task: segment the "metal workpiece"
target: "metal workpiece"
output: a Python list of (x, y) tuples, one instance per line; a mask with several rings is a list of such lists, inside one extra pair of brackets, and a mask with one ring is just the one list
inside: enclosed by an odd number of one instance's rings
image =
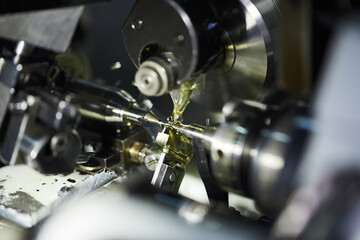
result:
[(212, 141), (212, 137), (216, 129), (216, 127), (206, 127), (199, 125), (194, 124), (192, 125), (182, 125), (184, 124), (179, 125), (175, 124), (176, 125), (170, 125), (171, 127), (172, 128), (179, 132), (183, 134), (187, 137), (191, 139), (197, 139), (206, 147), (204, 148), (210, 149)]
[(203, 147), (210, 153), (211, 157), (209, 166), (211, 170), (212, 174), (218, 185), (228, 190), (230, 189), (235, 192), (241, 192), (243, 188), (240, 179), (241, 179), (240, 174), (242, 163), (241, 159), (243, 154), (246, 142), (249, 132), (249, 130), (236, 123), (225, 123), (215, 128), (207, 128), (199, 126), (181, 126), (174, 125), (172, 127), (186, 136), (201, 142)]
[(220, 186), (224, 187), (227, 189), (233, 189), (233, 191), (241, 191), (242, 187), (239, 181), (240, 171), (242, 163), (241, 160), (244, 150), (247, 138), (250, 130), (236, 123), (225, 123), (215, 128), (196, 126), (177, 125), (171, 126), (176, 130), (182, 133), (189, 138), (196, 139), (201, 142), (203, 146), (211, 155), (210, 167), (214, 178)]
[(150, 111), (139, 108), (137, 104), (132, 104), (134, 105), (130, 105), (129, 108), (125, 109), (123, 113), (123, 118), (125, 122), (129, 122), (133, 123), (140, 124), (145, 121), (145, 122), (152, 123), (161, 126), (165, 124)]
[(148, 130), (151, 137), (159, 131), (164, 124), (164, 123), (155, 116), (152, 112), (138, 108), (136, 104), (131, 103), (125, 108), (120, 108), (117, 106), (104, 105), (97, 103), (89, 103), (89, 101), (83, 102), (77, 102), (80, 106), (78, 110), (82, 117), (82, 122), (87, 121), (87, 119), (104, 122), (113, 125), (128, 127), (134, 124), (143, 126), (144, 128)]
[(241, 173), (243, 164), (241, 160), (246, 151), (244, 150), (247, 138), (248, 138), (249, 130), (237, 123), (225, 123), (215, 128), (196, 126), (181, 126), (174, 125), (173, 128), (190, 138), (195, 139), (199, 142), (201, 142), (203, 147), (210, 153), (211, 157), (209, 167), (213, 177), (220, 187), (237, 193), (242, 192), (243, 186), (241, 181), (242, 175)]
[(145, 122), (161, 126), (163, 124), (151, 111), (140, 108), (134, 98), (123, 90), (118, 89), (84, 80), (80, 79), (73, 79), (65, 88), (68, 92), (73, 94), (73, 100), (78, 106), (79, 111), (82, 116), (86, 118), (102, 121), (104, 122), (117, 124), (126, 126), (133, 123), (138, 124)]
[(208, 129), (194, 126), (185, 126), (184, 128), (177, 126), (173, 127), (178, 131), (181, 132), (185, 135), (190, 138), (196, 139), (201, 142), (203, 147), (210, 153), (211, 157), (209, 166), (211, 170), (212, 174), (218, 185), (227, 190), (232, 189), (229, 191), (237, 192), (241, 192), (243, 189), (242, 183), (240, 179), (242, 178), (241, 169), (243, 164), (241, 159), (245, 151), (245, 147), (249, 132), (250, 130), (236, 123), (224, 123), (217, 127)]

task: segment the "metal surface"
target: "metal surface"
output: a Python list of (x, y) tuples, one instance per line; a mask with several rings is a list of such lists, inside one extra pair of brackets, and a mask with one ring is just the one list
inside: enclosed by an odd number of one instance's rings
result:
[(15, 62), (15, 63), (10, 60), (5, 60), (4, 58), (0, 58), (0, 127), (2, 123), (6, 113), (11, 96), (14, 91), (15, 83), (16, 85), (18, 75), (22, 68), (22, 65)]
[[(209, 163), (198, 164), (199, 171), (201, 171), (204, 182), (208, 184), (207, 189), (212, 189), (209, 197), (220, 200), (224, 200), (219, 189), (215, 188), (211, 182), (215, 181), (218, 187), (224, 190), (250, 197), (255, 200), (257, 206), (269, 216), (276, 216), (285, 205), (287, 197), (292, 190), (297, 166), (301, 160), (301, 156), (309, 129), (303, 123), (309, 121), (306, 117), (306, 108), (300, 104), (296, 104), (275, 110), (262, 104), (252, 104), (249, 100), (236, 105), (226, 106), (225, 111), (231, 110), (232, 114), (228, 115), (228, 122), (222, 124), (215, 128), (183, 125), (174, 125), (173, 128), (196, 141), (200, 142), (210, 155)], [(198, 161), (206, 161), (199, 154), (196, 149)], [(212, 173), (207, 175), (206, 171)]]
[(204, 90), (204, 95), (196, 100), (205, 105), (210, 109), (219, 111), (227, 101), (237, 99), (256, 99), (264, 91), (274, 86), (275, 80), (275, 58), (276, 51), (274, 42), (277, 18), (279, 11), (274, 1), (261, 0), (261, 1), (239, 0), (235, 1), (231, 1), (224, 11), (232, 13), (224, 17), (223, 26), (228, 35), (225, 38), (224, 45), (226, 50), (225, 59), (222, 64), (206, 75), (207, 83)]
[(211, 144), (211, 159), (210, 165), (212, 173), (215, 179), (220, 186), (227, 188), (231, 188), (235, 190), (242, 190), (242, 184), (239, 180), (241, 175), (240, 171), (242, 166), (241, 158), (244, 153), (244, 148), (246, 140), (249, 130), (240, 125), (236, 124), (224, 124), (218, 128), (214, 135)]
[(168, 75), (165, 68), (160, 64), (150, 60), (147, 60), (141, 64), (135, 76), (135, 82), (134, 84), (138, 87), (139, 91), (148, 96), (160, 96), (164, 94), (168, 91), (169, 87), (169, 82)]
[[(338, 26), (336, 41), (328, 65), (316, 61), (322, 59), (327, 39), (314, 39), (324, 32), (330, 33), (343, 15), (352, 14), (353, 1), (283, 1), (287, 8), (281, 8), (277, 0), (137, 0), (123, 28), (124, 39), (130, 57), (139, 69), (135, 77), (135, 84), (145, 95), (158, 96), (170, 92), (174, 105), (174, 113), (167, 123), (156, 116), (149, 100), (137, 101), (119, 87), (121, 81), (134, 78), (116, 76), (117, 83), (111, 87), (73, 78), (78, 75), (67, 68), (73, 63), (53, 57), (54, 53), (67, 46), (79, 14), (73, 7), (73, 15), (61, 15), (63, 22), (49, 14), (63, 10), (46, 11), (0, 16), (1, 29), (11, 32), (4, 35), (0, 72), (1, 116), (5, 117), (0, 129), (1, 159), (4, 164), (17, 164), (22, 159), (34, 168), (46, 172), (71, 172), (76, 162), (81, 174), (73, 172), (66, 176), (45, 176), (25, 166), (5, 167), (0, 168), (0, 215), (26, 227), (34, 226), (24, 238), (97, 239), (137, 238), (174, 239), (239, 239), (267, 238), (269, 225), (262, 225), (263, 221), (278, 221), (274, 229), (275, 237), (314, 239), (344, 239), (357, 237), (360, 205), (359, 127), (358, 63), (359, 59), (359, 17)], [(315, 66), (314, 72), (325, 66), (324, 75), (310, 115), (308, 101), (287, 90), (277, 89), (276, 83), (304, 79), (301, 86), (312, 81), (309, 66)], [(108, 56), (107, 48), (116, 55), (116, 48), (107, 44), (117, 35), (87, 33), (85, 24), (78, 27), (79, 38), (72, 47), (72, 51), (85, 48), (84, 39)], [(192, 95), (193, 89), (204, 89), (191, 84), (207, 77), (203, 96), (197, 96), (203, 106), (186, 110), (201, 123), (207, 122), (205, 127), (196, 124), (184, 125), (181, 116)], [(75, 205), (72, 201), (115, 177), (115, 173), (102, 168), (110, 168), (121, 174), (120, 185), (110, 185), (110, 195), (102, 195), (103, 189)], [(117, 73), (128, 71), (127, 66), (118, 56), (109, 63), (94, 52), (97, 67), (110, 68)], [(34, 49), (20, 40), (14, 51), (12, 34), (18, 31), (38, 41)], [(186, 166), (188, 172), (202, 178), (207, 194), (190, 181), (182, 181)], [(302, 21), (307, 32), (291, 23), (276, 34), (277, 17), (297, 23)], [(217, 111), (222, 108), (221, 120), (215, 122), (205, 115), (205, 107)], [(183, 199), (178, 192), (207, 203), (207, 195), (211, 204), (206, 206)], [(104, 44), (92, 44), (92, 35), (101, 35)], [(54, 213), (54, 209), (67, 202), (70, 207)], [(237, 221), (239, 214), (258, 221)], [(94, 74), (94, 78), (111, 79), (108, 75)], [(79, 158), (80, 139), (86, 143)], [(315, 19), (322, 22), (322, 29), (311, 23)], [(252, 198), (247, 200), (236, 198), (234, 194)], [(109, 17), (109, 23), (120, 23), (117, 19)], [(280, 9), (291, 10), (280, 17)], [(42, 31), (34, 31), (29, 26), (33, 24)], [(4, 23), (12, 18), (16, 19), (12, 25)], [(329, 15), (329, 8), (339, 16)], [(282, 68), (274, 67), (278, 59)], [(164, 194), (162, 190), (169, 190), (172, 194)], [(101, 19), (96, 17), (95, 22), (101, 24)], [(30, 169), (28, 175), (21, 168)], [(349, 7), (336, 9), (341, 4)], [(316, 30), (314, 38), (308, 35)], [(186, 116), (183, 121), (193, 122)], [(74, 4), (71, 0), (61, 4)], [(126, 191), (125, 180), (129, 183)]]
[[(136, 82), (140, 91), (149, 96), (160, 96), (170, 91), (193, 76), (206, 71), (220, 62), (224, 54), (224, 49), (221, 43), (221, 37), (223, 30), (218, 23), (214, 9), (209, 1), (195, 1), (193, 2), (156, 0), (150, 4), (142, 1), (137, 1), (128, 19), (123, 28), (124, 39), (129, 54), (136, 66), (140, 66), (137, 75), (143, 77), (143, 79), (155, 79), (159, 89), (149, 89), (140, 79), (140, 77), (136, 78)], [(155, 71), (146, 71), (140, 64), (144, 64), (148, 61), (152, 61), (156, 58), (165, 72), (164, 77), (153, 77)], [(157, 14), (147, 11), (149, 7), (157, 8)], [(141, 28), (137, 28), (136, 22), (142, 21)], [(202, 12), (195, 12), (201, 8)]]
[(130, 161), (140, 164), (144, 164), (149, 170), (154, 171), (155, 171), (158, 162), (160, 158), (162, 153), (162, 149), (158, 146), (154, 144), (150, 146), (149, 144), (146, 144), (138, 142), (134, 142), (131, 147), (129, 147), (124, 151), (127, 152), (130, 156)]
[[(0, 58), (0, 126), (1, 126), (10, 102), (11, 97), (15, 92), (15, 87), (18, 83), (18, 78), (25, 66), (22, 63), (23, 57), (28, 57), (31, 53), (34, 47), (30, 45), (21, 40), (16, 44), (16, 47), (10, 51), (15, 55), (10, 57), (9, 56)], [(6, 52), (7, 48), (3, 46), (2, 51)]]
[(156, 168), (153, 177), (151, 181), (151, 184), (163, 190), (172, 192), (177, 193), (180, 187), (180, 185), (185, 173), (184, 169), (180, 166), (175, 166), (173, 167), (169, 165), (164, 163), (164, 161), (166, 154), (162, 153), (156, 165)]
[[(158, 0), (153, 2), (143, 1), (138, 1), (129, 16), (123, 28), (124, 41), (129, 55), (136, 66), (138, 66), (146, 59), (142, 59), (142, 55), (146, 56), (150, 53), (157, 50), (156, 48), (164, 47), (168, 50), (172, 52), (182, 65), (180, 75), (178, 79), (183, 81), (187, 79), (191, 76), (197, 65), (198, 49), (198, 42), (197, 42), (195, 29), (188, 15), (176, 1), (168, 1)], [(174, 41), (179, 34), (181, 34), (184, 40), (179, 44), (177, 41)], [(157, 10), (156, 17), (153, 16), (154, 12), (148, 10), (153, 8), (155, 4)], [(135, 23), (141, 21), (142, 23), (141, 28), (136, 28)], [(164, 31), (164, 29), (171, 30), (172, 31)]]
[[(264, 88), (269, 88), (274, 82), (275, 63), (274, 56), (274, 28), (279, 10), (275, 2), (263, 0), (259, 1), (239, 0), (230, 1), (226, 4), (220, 1), (203, 1), (191, 2), (158, 0), (150, 4), (142, 1), (137, 2), (123, 28), (124, 40), (129, 54), (135, 65), (139, 66), (145, 60), (161, 55), (161, 51), (171, 52), (175, 58), (169, 62), (177, 62), (176, 84), (180, 84), (192, 76), (202, 73), (208, 73), (206, 77), (210, 83), (205, 87), (203, 101), (207, 105), (221, 107), (224, 102), (232, 98), (243, 99), (255, 99)], [(147, 95), (156, 96), (163, 95), (166, 91), (150, 94), (145, 85), (137, 81), (140, 91)], [(152, 12), (146, 10), (152, 7), (157, 9), (156, 15)], [(169, 79), (167, 84), (170, 91), (172, 83)], [(175, 75), (166, 69), (169, 77)], [(141, 28), (135, 23), (141, 22)], [(148, 78), (152, 78), (151, 74), (147, 74)], [(143, 69), (139, 67), (140, 72), (143, 73)], [(157, 81), (158, 85), (162, 81)], [(173, 30), (176, 25), (176, 31)]]
[(73, 7), (50, 10), (45, 10), (30, 12), (9, 14), (0, 16), (0, 35), (2, 38), (14, 41), (24, 41), (37, 47), (47, 49), (56, 52), (65, 52), (69, 45), (77, 25), (79, 19), (83, 10), (83, 7)]
[(294, 187), (295, 175), (296, 170), (301, 161), (302, 153), (305, 148), (306, 137), (309, 132), (309, 128), (302, 128), (301, 120), (306, 121), (307, 119), (301, 115), (301, 110), (295, 111), (289, 110), (278, 119), (273, 119), (271, 124), (262, 128), (259, 133), (259, 137), (249, 153), (250, 157), (247, 170), (248, 174), (247, 185), (248, 194), (254, 198), (260, 208), (270, 216), (276, 216), (284, 208), (286, 201)]
[(143, 122), (152, 123), (156, 125), (162, 125), (162, 122), (150, 111), (145, 109), (141, 109), (136, 102), (135, 99), (123, 90), (118, 89), (88, 81), (79, 79), (73, 79), (69, 85), (65, 89), (74, 95), (74, 100), (79, 106), (79, 111), (84, 118), (88, 118), (105, 122), (117, 124), (125, 126), (134, 123), (138, 124)]
[(241, 180), (243, 177), (241, 173), (244, 164), (242, 158), (247, 154), (244, 149), (247, 142), (249, 131), (250, 130), (236, 123), (225, 123), (215, 128), (207, 128), (195, 126), (179, 126), (173, 125), (174, 129), (184, 134), (188, 137), (200, 141), (203, 146), (211, 156), (208, 165), (211, 175), (220, 188), (232, 191), (239, 192), (243, 192), (243, 184)]
[(107, 183), (116, 177), (115, 171), (104, 170), (94, 175), (85, 175), (78, 172), (74, 172), (68, 175), (43, 175), (28, 166), (22, 165), (4, 167), (0, 169), (0, 180), (1, 184), (0, 193), (0, 216), (10, 220), (26, 228), (33, 226), (43, 219), (47, 217), (62, 205), (66, 203), (70, 203), (82, 197)]
[[(30, 96), (24, 96), (24, 99), (20, 97), (20, 99), (15, 101), (12, 108), (10, 108), (11, 112), (12, 112), (5, 136), (6, 141), (3, 141), (1, 148), (1, 161), (5, 164), (9, 165), (13, 165), (17, 162), (21, 144), (22, 140), (29, 125), (33, 123), (36, 116), (36, 112), (38, 107), (38, 99), (33, 96), (29, 95)], [(20, 107), (16, 107), (18, 103)]]
[[(227, 88), (231, 96), (241, 96), (241, 98), (255, 98), (265, 84), (269, 84), (266, 80), (271, 82), (274, 74), (274, 48), (270, 32), (273, 30), (276, 19), (276, 9), (271, 1), (260, 1), (240, 0), (238, 7), (233, 9), (235, 17), (243, 13), (245, 21), (244, 24), (239, 23), (235, 26), (234, 22), (230, 22), (231, 25), (223, 27), (228, 30), (232, 43), (226, 46), (227, 56), (221, 68), (225, 69), (225, 74), (221, 75), (215, 74), (215, 76), (208, 75), (209, 79), (219, 78), (226, 82)], [(265, 14), (273, 15), (265, 22), (263, 17)], [(241, 32), (240, 28), (245, 28)]]
[(166, 174), (166, 171), (168, 167), (164, 162), (166, 154), (167, 153), (163, 152), (160, 155), (159, 160), (158, 158), (157, 163), (154, 173), (154, 174), (151, 181), (151, 184), (158, 187), (161, 187), (162, 183), (164, 179), (164, 175)]
[(20, 146), (21, 156), (28, 165), (44, 173), (50, 174), (57, 173), (67, 173), (71, 172), (75, 169), (77, 157), (80, 153), (82, 144), (79, 134), (76, 130), (55, 131), (49, 128), (44, 127), (40, 128), (36, 126), (28, 127), (22, 140)]
[[(101, 169), (106, 168), (114, 170), (119, 169), (124, 169), (128, 170), (140, 164), (144, 164), (144, 162), (139, 159), (144, 160), (143, 152), (141, 152), (140, 156), (135, 156), (133, 146), (141, 142), (141, 144), (147, 145), (148, 141), (148, 136), (143, 128), (137, 126), (122, 133), (114, 135), (105, 133), (98, 135), (98, 133), (85, 133), (84, 129), (79, 129), (85, 142), (85, 151), (80, 156), (77, 163), (77, 170), (87, 173), (92, 174)], [(89, 145), (93, 145), (95, 147), (90, 147)]]
[(5, 134), (1, 148), (1, 159), (3, 163), (13, 165), (18, 161), (26, 163), (44, 173), (68, 173), (73, 171), (75, 167), (77, 157), (81, 149), (81, 140), (76, 130), (73, 129), (77, 122), (77, 112), (73, 105), (57, 97), (49, 95), (46, 91), (38, 89), (32, 95), (23, 91), (19, 91), (13, 101), (9, 106), (9, 120), (7, 125), (1, 126)]

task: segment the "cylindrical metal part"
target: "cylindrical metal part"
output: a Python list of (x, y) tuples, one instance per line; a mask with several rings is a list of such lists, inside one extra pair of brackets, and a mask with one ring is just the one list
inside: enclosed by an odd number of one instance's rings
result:
[(162, 152), (161, 148), (155, 145), (150, 146), (150, 145), (144, 143), (138, 142), (134, 142), (130, 148), (129, 149), (125, 149), (126, 153), (130, 156), (130, 161), (134, 163), (140, 164), (144, 164), (149, 170), (154, 171), (155, 171), (156, 166)]
[(26, 163), (34, 168), (38, 169), (41, 172), (47, 174), (61, 173), (65, 174), (71, 172), (75, 169), (77, 158), (80, 153), (82, 144), (79, 134), (74, 130), (68, 130), (60, 132), (56, 132), (45, 127), (36, 126), (32, 126), (26, 133), (22, 140), (20, 147), (20, 151)]
[(250, 152), (247, 165), (248, 177), (246, 182), (248, 195), (254, 198), (259, 207), (265, 212), (271, 216), (276, 216), (282, 209), (285, 205), (288, 198), (294, 187), (294, 179), (296, 170), (301, 160), (306, 143), (306, 139), (309, 134), (309, 126), (305, 126), (310, 122), (304, 112), (304, 108), (301, 107), (297, 108), (291, 108), (284, 112), (276, 119), (272, 119), (273, 122), (266, 128), (262, 128), (256, 141), (253, 145)]
[(290, 192), (296, 167), (301, 158), (301, 153), (304, 146), (308, 129), (303, 129), (298, 123), (299, 119), (304, 118), (304, 108), (295, 106), (279, 111), (273, 111), (268, 114), (261, 113), (256, 116), (251, 116), (250, 119), (259, 119), (251, 124), (226, 124), (219, 127), (213, 136), (211, 147), (211, 159), (210, 164), (213, 176), (219, 185), (226, 190), (237, 193), (241, 193), (254, 199), (260, 209), (270, 216), (276, 216), (285, 205)]
[(135, 163), (144, 163), (145, 155), (146, 157), (146, 152), (148, 151), (149, 147), (149, 145), (144, 143), (137, 142), (133, 142), (135, 143), (131, 146), (131, 148), (127, 150), (129, 155), (130, 155), (130, 161), (134, 162)]
[(210, 149), (211, 143), (213, 139), (213, 134), (215, 130), (215, 128), (208, 128), (196, 125), (171, 125), (172, 128), (185, 135), (186, 137), (199, 139), (205, 147), (205, 148)]
[[(208, 101), (217, 93), (222, 92), (218, 88), (228, 91), (227, 96), (240, 99), (249, 98), (255, 98), (263, 88), (271, 86), (273, 82), (275, 69), (274, 64), (274, 54), (275, 50), (273, 42), (275, 25), (279, 11), (276, 1), (260, 0), (231, 0), (226, 2), (219, 0), (205, 0), (191, 1), (177, 0), (173, 1), (165, 0), (155, 0), (150, 2), (146, 1), (137, 1), (134, 6), (123, 28), (124, 41), (129, 55), (135, 65), (139, 67), (139, 72), (136, 83), (142, 93), (152, 96), (160, 96), (193, 76), (202, 73), (209, 73), (206, 79), (214, 80), (214, 83), (208, 85), (206, 92), (210, 92)], [(145, 64), (142, 68), (141, 64), (154, 57), (157, 58), (165, 52), (171, 54), (171, 64), (166, 63), (155, 69), (162, 71), (146, 71)], [(173, 63), (176, 67), (175, 74), (166, 68)], [(165, 69), (168, 74), (158, 74)], [(145, 82), (153, 82), (152, 87), (148, 84)], [(149, 11), (149, 9), (156, 9), (156, 11)], [(172, 76), (169, 78), (160, 76)]]
[(174, 126), (175, 129), (190, 138), (197, 138), (201, 140), (211, 156), (210, 161), (210, 169), (213, 177), (217, 184), (224, 190), (244, 195), (253, 198), (260, 208), (263, 211), (270, 216), (276, 216), (285, 204), (286, 199), (291, 191), (292, 183), (296, 167), (301, 158), (301, 153), (306, 142), (306, 137), (308, 133), (309, 129), (303, 127), (302, 119), (306, 119), (306, 107), (290, 106), (280, 110), (270, 110), (263, 105), (255, 106), (245, 104), (237, 108), (242, 111), (231, 117), (232, 122), (222, 124), (210, 133), (204, 128), (184, 126)]
[(97, 120), (109, 123), (112, 123), (125, 126), (131, 123), (139, 124), (141, 121), (145, 121), (162, 125), (163, 123), (153, 114), (150, 111), (142, 109), (138, 106), (135, 100), (125, 91), (79, 79), (74, 79), (71, 83), (71, 89), (68, 90), (76, 94), (73, 99), (75, 103), (79, 105), (79, 111), (82, 116), (93, 120)]
[(169, 85), (173, 82), (168, 78), (168, 74), (165, 68), (164, 64), (160, 64), (156, 62), (151, 60), (147, 60), (141, 64), (135, 76), (135, 84), (138, 88), (144, 95), (151, 96), (160, 96), (164, 94), (168, 91)]
[(220, 126), (215, 133), (212, 140), (210, 154), (211, 152), (211, 163), (210, 165), (212, 174), (219, 185), (226, 189), (226, 190), (241, 193), (243, 189), (241, 178), (241, 174), (242, 164), (241, 158), (244, 154), (245, 149), (246, 139), (249, 133), (249, 130), (237, 124), (227, 124), (227, 123)]
[[(193, 74), (208, 66), (212, 62), (216, 61), (217, 57), (222, 55), (224, 50), (221, 41), (222, 29), (219, 25), (215, 14), (209, 1), (204, 0), (194, 1), (188, 1), (178, 0), (174, 1), (160, 0), (149, 1), (137, 1), (128, 18), (123, 27), (123, 32), (125, 44), (128, 52), (135, 65), (139, 66), (144, 61), (158, 52), (158, 49), (164, 49), (172, 53), (179, 62), (182, 71), (179, 72), (178, 80), (182, 81), (186, 80)], [(149, 11), (149, 9), (156, 9), (156, 11)]]
[[(221, 37), (224, 31), (218, 23), (214, 10), (211, 4), (207, 0), (193, 1), (188, 1), (178, 0), (174, 1), (160, 0), (149, 1), (137, 1), (128, 18), (123, 27), (124, 40), (128, 53), (135, 65), (139, 67), (135, 82), (141, 92), (150, 96), (158, 96), (162, 95), (176, 86), (187, 80), (193, 75), (204, 72), (221, 62), (225, 51)], [(151, 58), (163, 59), (161, 62), (150, 60)], [(156, 11), (149, 11), (149, 9), (156, 9)]]

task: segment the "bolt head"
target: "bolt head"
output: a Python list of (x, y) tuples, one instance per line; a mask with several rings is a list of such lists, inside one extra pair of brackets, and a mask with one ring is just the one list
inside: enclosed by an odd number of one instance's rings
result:
[(174, 183), (176, 180), (176, 174), (175, 173), (171, 173), (169, 177), (169, 181), (172, 183)]

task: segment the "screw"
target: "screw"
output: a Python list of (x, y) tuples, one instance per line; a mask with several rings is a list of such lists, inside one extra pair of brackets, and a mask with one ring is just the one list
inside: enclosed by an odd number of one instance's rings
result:
[(176, 180), (176, 174), (175, 173), (171, 173), (169, 177), (169, 181), (172, 183), (174, 183)]
[(180, 34), (177, 34), (176, 36), (175, 34), (174, 41), (177, 45), (182, 45), (184, 43), (185, 39), (184, 35)]

